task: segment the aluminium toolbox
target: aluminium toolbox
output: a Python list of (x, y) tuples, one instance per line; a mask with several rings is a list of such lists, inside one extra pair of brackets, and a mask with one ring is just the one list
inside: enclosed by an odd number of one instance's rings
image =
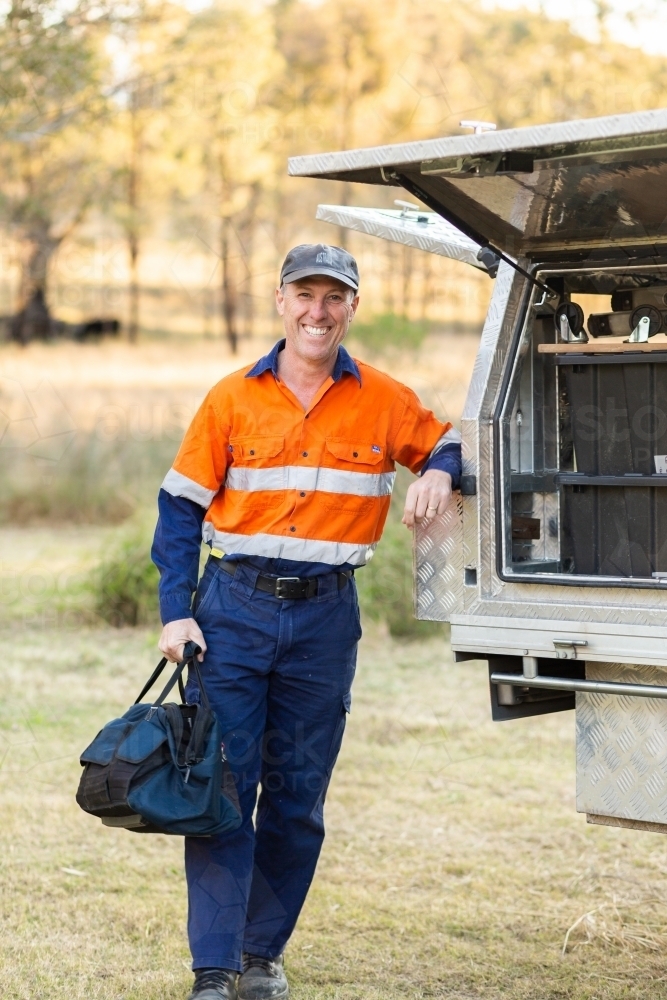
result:
[(667, 109), (515, 129), (460, 136), (292, 158), (290, 174), (402, 189), (418, 203), (399, 202), (400, 209), (322, 205), (318, 219), (446, 256), (488, 272), (495, 284), (462, 417), (464, 468), (461, 490), (446, 513), (415, 533), (415, 600), (417, 617), (451, 622), (451, 641), (458, 660), (488, 660), (493, 718), (503, 720), (575, 708), (577, 717), (577, 807), (593, 821), (667, 832)]

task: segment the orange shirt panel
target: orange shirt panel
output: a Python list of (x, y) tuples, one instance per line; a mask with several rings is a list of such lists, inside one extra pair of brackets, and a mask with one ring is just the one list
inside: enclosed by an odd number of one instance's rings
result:
[[(389, 507), (390, 495), (358, 496), (352, 493), (273, 488), (265, 489), (253, 471), (302, 467), (374, 476), (393, 472), (397, 461), (417, 473), (442, 435), (452, 426), (438, 420), (408, 387), (358, 360), (362, 383), (348, 372), (331, 385), (307, 414), (270, 371), (246, 379), (248, 367), (225, 377), (208, 393), (185, 436), (174, 463), (175, 471), (215, 494), (205, 518), (220, 532), (247, 534), (263, 533), (346, 542), (372, 543), (379, 540)], [(253, 488), (224, 488), (240, 475), (239, 483), (260, 483)]]

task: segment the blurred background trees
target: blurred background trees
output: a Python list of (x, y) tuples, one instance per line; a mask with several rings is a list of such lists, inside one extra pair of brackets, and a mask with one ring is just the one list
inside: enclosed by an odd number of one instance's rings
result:
[[(593, 43), (567, 22), (525, 9), (503, 9), (492, 0), (84, 0), (11, 0), (0, 7), (0, 337), (24, 343), (67, 337), (82, 339), (110, 317), (121, 321), (125, 343), (104, 342), (84, 350), (76, 344), (33, 343), (28, 349), (0, 349), (0, 543), (18, 550), (34, 539), (35, 566), (62, 558), (84, 582), (54, 584), (54, 597), (36, 598), (11, 584), (0, 618), (30, 612), (31, 604), (128, 624), (155, 619), (155, 571), (147, 558), (156, 492), (194, 410), (213, 381), (263, 352), (280, 332), (271, 296), (287, 248), (305, 241), (344, 242), (359, 259), (362, 276), (361, 308), (351, 331), (354, 351), (407, 381), (441, 417), (458, 421), (492, 284), (486, 275), (454, 262), (315, 222), (317, 202), (391, 206), (403, 191), (287, 177), (288, 156), (460, 133), (460, 119), (494, 120), (500, 128), (656, 107), (667, 103), (666, 61), (610, 39), (612, 4), (600, 3), (599, 40)], [(400, 506), (410, 477), (399, 477), (384, 545), (359, 581), (365, 616), (382, 618), (396, 636), (425, 635), (430, 626), (412, 620), (410, 536), (400, 523)]]
[(4, 243), (0, 307), (12, 320), (6, 330), (21, 343), (53, 332), (52, 312), (71, 322), (95, 315), (118, 315), (128, 336), (196, 333), (222, 337), (235, 352), (241, 338), (274, 331), (265, 284), (271, 285), (282, 255), (294, 240), (326, 238), (345, 242), (364, 255), (366, 287), (373, 290), (376, 311), (397, 312), (415, 319), (442, 319), (432, 280), (433, 261), (391, 245), (373, 247), (353, 233), (327, 233), (313, 222), (316, 201), (392, 204), (392, 192), (287, 178), (287, 155), (459, 133), (459, 119), (472, 116), (495, 121), (502, 127), (656, 107), (666, 102), (667, 74), (665, 61), (603, 38), (603, 45), (588, 41), (567, 24), (530, 11), (491, 8), (477, 0), (386, 0), (381, 4), (358, 0), (245, 0), (214, 0), (210, 4), (140, 0), (118, 5), (80, 0), (64, 5), (58, 0), (12, 0), (0, 20), (0, 95), (3, 117), (0, 138), (0, 222)]
[(50, 323), (47, 290), (50, 262), (57, 249), (76, 229), (93, 203), (104, 172), (99, 154), (99, 139), (107, 103), (101, 57), (101, 8), (92, 9), (86, 0), (70, 6), (64, 14), (56, 0), (14, 0), (6, 13), (0, 34), (0, 86), (3, 104), (2, 135), (0, 142), (0, 219), (16, 244), (18, 275), (12, 336), (21, 342), (49, 335)]

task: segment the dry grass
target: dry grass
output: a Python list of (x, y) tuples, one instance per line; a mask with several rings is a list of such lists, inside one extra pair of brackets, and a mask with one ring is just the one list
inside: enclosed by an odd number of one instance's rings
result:
[[(59, 430), (73, 429), (86, 433), (97, 431), (101, 436), (121, 433), (146, 441), (169, 432), (168, 416), (175, 422), (193, 412), (207, 390), (223, 376), (257, 359), (271, 347), (276, 338), (243, 342), (240, 354), (233, 358), (220, 340), (193, 339), (180, 342), (151, 341), (134, 346), (112, 340), (82, 346), (70, 343), (34, 344), (22, 349), (11, 345), (0, 346), (3, 379), (0, 385), (0, 402), (12, 388), (5, 380), (13, 380), (31, 394), (31, 404), (38, 409), (45, 425), (59, 420)], [(458, 420), (477, 349), (477, 336), (445, 333), (428, 337), (419, 352), (392, 350), (382, 355), (371, 354), (351, 338), (348, 345), (351, 352), (412, 385), (426, 401)], [(66, 426), (57, 402), (44, 391), (45, 385), (54, 389), (72, 420)], [(175, 407), (182, 407), (184, 413), (177, 413)]]
[[(287, 956), (295, 1000), (392, 1000), (407, 997), (620, 1000), (667, 996), (667, 841), (658, 835), (588, 826), (574, 811), (574, 727), (571, 713), (501, 725), (490, 723), (486, 671), (481, 664), (454, 665), (443, 640), (397, 645), (375, 627), (363, 642), (352, 716), (327, 805), (329, 832), (317, 878)], [(0, 531), (0, 635), (4, 644), (0, 714), (0, 861), (1, 873), (0, 997), (6, 1000), (181, 1000), (190, 984), (184, 927), (185, 903), (180, 840), (109, 831), (76, 808), (77, 755), (105, 720), (126, 708), (155, 661), (155, 633), (81, 628), (81, 580), (111, 536), (102, 527), (55, 530)], [(80, 433), (94, 433), (111, 406), (122, 432), (135, 440), (164, 441), (163, 407), (194, 406), (211, 382), (268, 346), (258, 342), (249, 356), (233, 361), (215, 341), (180, 345), (58, 345), (2, 350), (3, 374), (31, 390), (45, 381), (54, 387)], [(457, 418), (474, 356), (475, 338), (441, 338), (427, 344), (421, 355), (387, 355), (381, 364), (410, 383), (442, 413)], [(31, 400), (53, 399), (39, 390)]]
[[(0, 378), (0, 524), (117, 524), (141, 508), (153, 505), (161, 480), (170, 465), (185, 430), (208, 388), (227, 373), (257, 358), (269, 348), (270, 342), (257, 339), (234, 359), (219, 341), (150, 342), (134, 347), (122, 342), (80, 346), (70, 343), (34, 344), (22, 350), (14, 346), (0, 347), (3, 374)], [(428, 338), (419, 353), (392, 349), (377, 357), (350, 343), (353, 351), (411, 384), (426, 403), (444, 418), (458, 421), (476, 351), (476, 336), (444, 334)]]
[[(349, 728), (328, 800), (328, 836), (317, 878), (287, 956), (295, 1000), (346, 1000), (414, 997), (614, 1000), (663, 996), (667, 991), (667, 841), (657, 835), (588, 826), (574, 811), (573, 719), (570, 714), (500, 725), (489, 722), (486, 670), (479, 664), (454, 665), (443, 642), (397, 645), (375, 630), (364, 640)], [(4, 631), (3, 704), (0, 712), (2, 917), (0, 995), (8, 1000), (180, 1000), (190, 984), (183, 922), (185, 911), (180, 840), (107, 830), (77, 809), (73, 797), (78, 774), (77, 753), (105, 720), (126, 707), (155, 659), (155, 635), (144, 631), (45, 631), (13, 635)]]

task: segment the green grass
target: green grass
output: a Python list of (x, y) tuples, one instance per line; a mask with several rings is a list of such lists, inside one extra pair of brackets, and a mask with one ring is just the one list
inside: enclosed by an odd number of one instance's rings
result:
[(365, 567), (357, 572), (356, 577), (362, 613), (370, 620), (385, 623), (391, 636), (398, 639), (411, 640), (424, 639), (432, 635), (441, 634), (443, 626), (438, 623), (418, 620), (414, 617), (412, 535), (403, 525), (392, 520), (387, 525), (381, 541), (371, 562)]
[(122, 523), (135, 512), (154, 500), (166, 470), (170, 467), (177, 445), (170, 440), (104, 442), (94, 435), (79, 433), (70, 446), (57, 461), (38, 458), (18, 449), (0, 450), (0, 525), (63, 524), (93, 524), (110, 525)]
[(90, 574), (87, 582), (91, 592), (94, 612), (100, 619), (118, 627), (143, 625), (159, 621), (158, 593), (159, 573), (150, 556), (153, 525), (147, 517), (119, 531), (114, 542)]
[(393, 348), (403, 348), (413, 350), (419, 349), (433, 325), (425, 321), (418, 322), (409, 320), (405, 317), (391, 313), (375, 315), (367, 324), (355, 321), (350, 331), (350, 337), (376, 353), (380, 353)]
[[(362, 643), (351, 717), (326, 806), (328, 832), (318, 874), (285, 959), (294, 1000), (395, 1000), (406, 998), (507, 998), (511, 1000), (643, 1000), (664, 995), (667, 970), (667, 840), (659, 835), (588, 826), (574, 810), (573, 716), (569, 713), (503, 725), (489, 721), (487, 672), (483, 664), (455, 664), (443, 639), (398, 644), (371, 627)], [(0, 825), (0, 996), (15, 1000), (185, 1000), (189, 985), (181, 840), (109, 830), (77, 808), (73, 797), (80, 770), (76, 757), (103, 723), (128, 707), (157, 658), (156, 633), (142, 629), (2, 632), (7, 655), (2, 662)], [(578, 920), (565, 955), (561, 951), (567, 932)]]
[(438, 623), (417, 620), (414, 616), (413, 585), (413, 535), (401, 522), (407, 489), (415, 477), (406, 468), (398, 467), (389, 514), (382, 538), (370, 563), (357, 572), (356, 579), (362, 613), (367, 620), (386, 624), (389, 634), (394, 638), (411, 641), (423, 639), (442, 634), (443, 626)]
[[(150, 558), (150, 551), (154, 521), (150, 511), (146, 511), (110, 536), (100, 562), (89, 573), (84, 585), (90, 596), (88, 612), (99, 619), (117, 626), (153, 624), (158, 618), (157, 589), (158, 573)], [(408, 640), (422, 639), (442, 632), (442, 626), (434, 622), (418, 621), (414, 618), (412, 578), (412, 535), (400, 522), (407, 487), (412, 478), (404, 469), (400, 471), (385, 532), (373, 560), (356, 574), (362, 612), (368, 620), (385, 623), (392, 637)]]

